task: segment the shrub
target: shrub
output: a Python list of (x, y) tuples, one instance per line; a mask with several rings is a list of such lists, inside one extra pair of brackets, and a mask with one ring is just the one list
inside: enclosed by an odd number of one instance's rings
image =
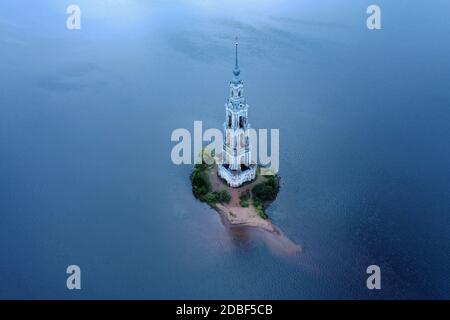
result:
[(229, 203), (231, 199), (231, 195), (229, 194), (227, 190), (222, 190), (219, 195), (219, 201), (223, 203)]
[(249, 200), (250, 196), (250, 194), (249, 190), (245, 190), (247, 191), (240, 194), (240, 199), (241, 201), (245, 201)]
[(210, 185), (209, 180), (205, 172), (204, 171), (203, 165), (196, 165), (193, 171), (191, 176), (192, 186), (193, 192), (196, 197), (201, 197), (205, 195), (209, 192), (210, 188)]
[(253, 187), (252, 191), (253, 199), (253, 203), (260, 217), (266, 220), (268, 217), (264, 209), (264, 203), (275, 200), (279, 190), (278, 176), (271, 176), (266, 176), (265, 181), (258, 184)]
[(194, 172), (195, 170), (204, 171), (208, 167), (206, 163), (203, 163), (199, 164), (195, 164), (194, 168)]
[(275, 200), (276, 197), (279, 189), (278, 181), (276, 176), (268, 176), (264, 182), (260, 183), (253, 187), (252, 192), (254, 200), (254, 201), (261, 202), (271, 201)]
[(255, 205), (256, 210), (259, 216), (264, 219), (268, 219), (268, 217), (264, 209), (262, 204), (260, 203), (257, 205)]
[(240, 206), (243, 207), (248, 207), (249, 205), (249, 204), (248, 200), (240, 200)]
[(254, 198), (253, 201), (254, 206), (256, 207), (261, 206), (263, 205), (261, 201), (258, 199)]
[(212, 206), (215, 206), (218, 201), (218, 193), (214, 192), (210, 192), (212, 193), (208, 193), (204, 198), (205, 201)]

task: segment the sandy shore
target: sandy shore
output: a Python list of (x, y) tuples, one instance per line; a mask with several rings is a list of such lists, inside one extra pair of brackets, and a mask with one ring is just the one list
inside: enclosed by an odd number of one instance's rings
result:
[(207, 170), (207, 172), (211, 186), (212, 191), (216, 191), (227, 190), (231, 197), (229, 204), (216, 204), (215, 208), (222, 216), (225, 223), (230, 227), (247, 227), (256, 228), (268, 232), (273, 238), (269, 240), (273, 246), (283, 251), (290, 252), (297, 252), (301, 250), (300, 246), (296, 244), (289, 239), (272, 223), (270, 219), (263, 219), (258, 213), (255, 207), (251, 204), (247, 207), (240, 207), (240, 195), (252, 189), (254, 185), (264, 180), (264, 177), (259, 176), (253, 183), (247, 184), (239, 188), (230, 188), (217, 174), (217, 169), (215, 166), (212, 168)]

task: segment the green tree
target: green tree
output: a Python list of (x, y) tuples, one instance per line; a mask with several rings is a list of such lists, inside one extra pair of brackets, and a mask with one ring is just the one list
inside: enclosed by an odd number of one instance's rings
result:
[(231, 199), (231, 195), (229, 194), (227, 190), (222, 190), (220, 193), (219, 200), (220, 198), (220, 202), (225, 203), (229, 203)]
[(265, 182), (260, 183), (253, 187), (252, 192), (254, 199), (258, 200), (262, 202), (271, 201), (275, 200), (279, 188), (277, 179), (273, 176), (268, 177)]
[(201, 197), (205, 195), (209, 192), (210, 188), (210, 185), (209, 180), (201, 165), (197, 165), (194, 169), (191, 176), (193, 192), (196, 197)]

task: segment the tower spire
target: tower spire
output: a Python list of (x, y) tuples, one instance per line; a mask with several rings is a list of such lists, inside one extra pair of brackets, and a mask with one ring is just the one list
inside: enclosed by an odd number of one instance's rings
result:
[(239, 69), (238, 64), (238, 38), (236, 35), (235, 42), (235, 69)]
[(238, 63), (238, 37), (236, 37), (235, 40), (235, 66), (233, 71), (235, 83), (236, 82), (239, 80), (238, 78), (240, 74), (240, 71)]

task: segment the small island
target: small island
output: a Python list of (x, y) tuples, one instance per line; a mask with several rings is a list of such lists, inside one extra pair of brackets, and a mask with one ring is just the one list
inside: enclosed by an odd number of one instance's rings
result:
[(195, 165), (194, 169), (191, 175), (192, 186), (192, 190), (196, 198), (203, 202), (207, 203), (213, 208), (223, 215), (232, 226), (242, 226), (257, 227), (273, 233), (279, 233), (278, 229), (273, 225), (267, 215), (266, 210), (270, 203), (275, 200), (279, 189), (279, 177), (276, 175), (266, 176), (260, 175), (258, 170), (254, 181), (244, 183), (240, 188), (231, 187), (222, 179), (217, 175), (217, 164), (209, 165), (204, 163)]
[(218, 164), (196, 164), (191, 174), (192, 190), (195, 197), (201, 201), (206, 203), (220, 214), (225, 225), (231, 228), (249, 227), (261, 230), (270, 236), (265, 238), (269, 243), (270, 247), (278, 253), (285, 255), (290, 255), (301, 251), (301, 247), (285, 236), (282, 231), (273, 224), (265, 211), (276, 198), (280, 187), (280, 177), (276, 175), (267, 176), (260, 174), (259, 170), (256, 170), (256, 179), (245, 183), (238, 188), (229, 186), (226, 181), (218, 175)]
[(283, 235), (281, 231), (273, 225), (266, 212), (267, 208), (276, 198), (280, 188), (280, 177), (266, 168), (263, 171), (252, 157), (252, 150), (249, 137), (249, 132), (251, 128), (249, 121), (249, 106), (246, 101), (243, 82), (240, 77), (240, 70), (238, 62), (238, 44), (236, 38), (235, 49), (235, 65), (233, 71), (233, 77), (229, 85), (229, 97), (225, 105), (225, 120), (223, 124), (224, 132), (221, 150), (203, 150), (201, 156), (201, 163), (195, 165), (191, 177), (193, 194), (201, 201), (205, 202), (218, 211), (230, 226), (253, 227), (266, 231), (275, 236), (276, 244), (285, 251), (298, 251), (299, 247)]

